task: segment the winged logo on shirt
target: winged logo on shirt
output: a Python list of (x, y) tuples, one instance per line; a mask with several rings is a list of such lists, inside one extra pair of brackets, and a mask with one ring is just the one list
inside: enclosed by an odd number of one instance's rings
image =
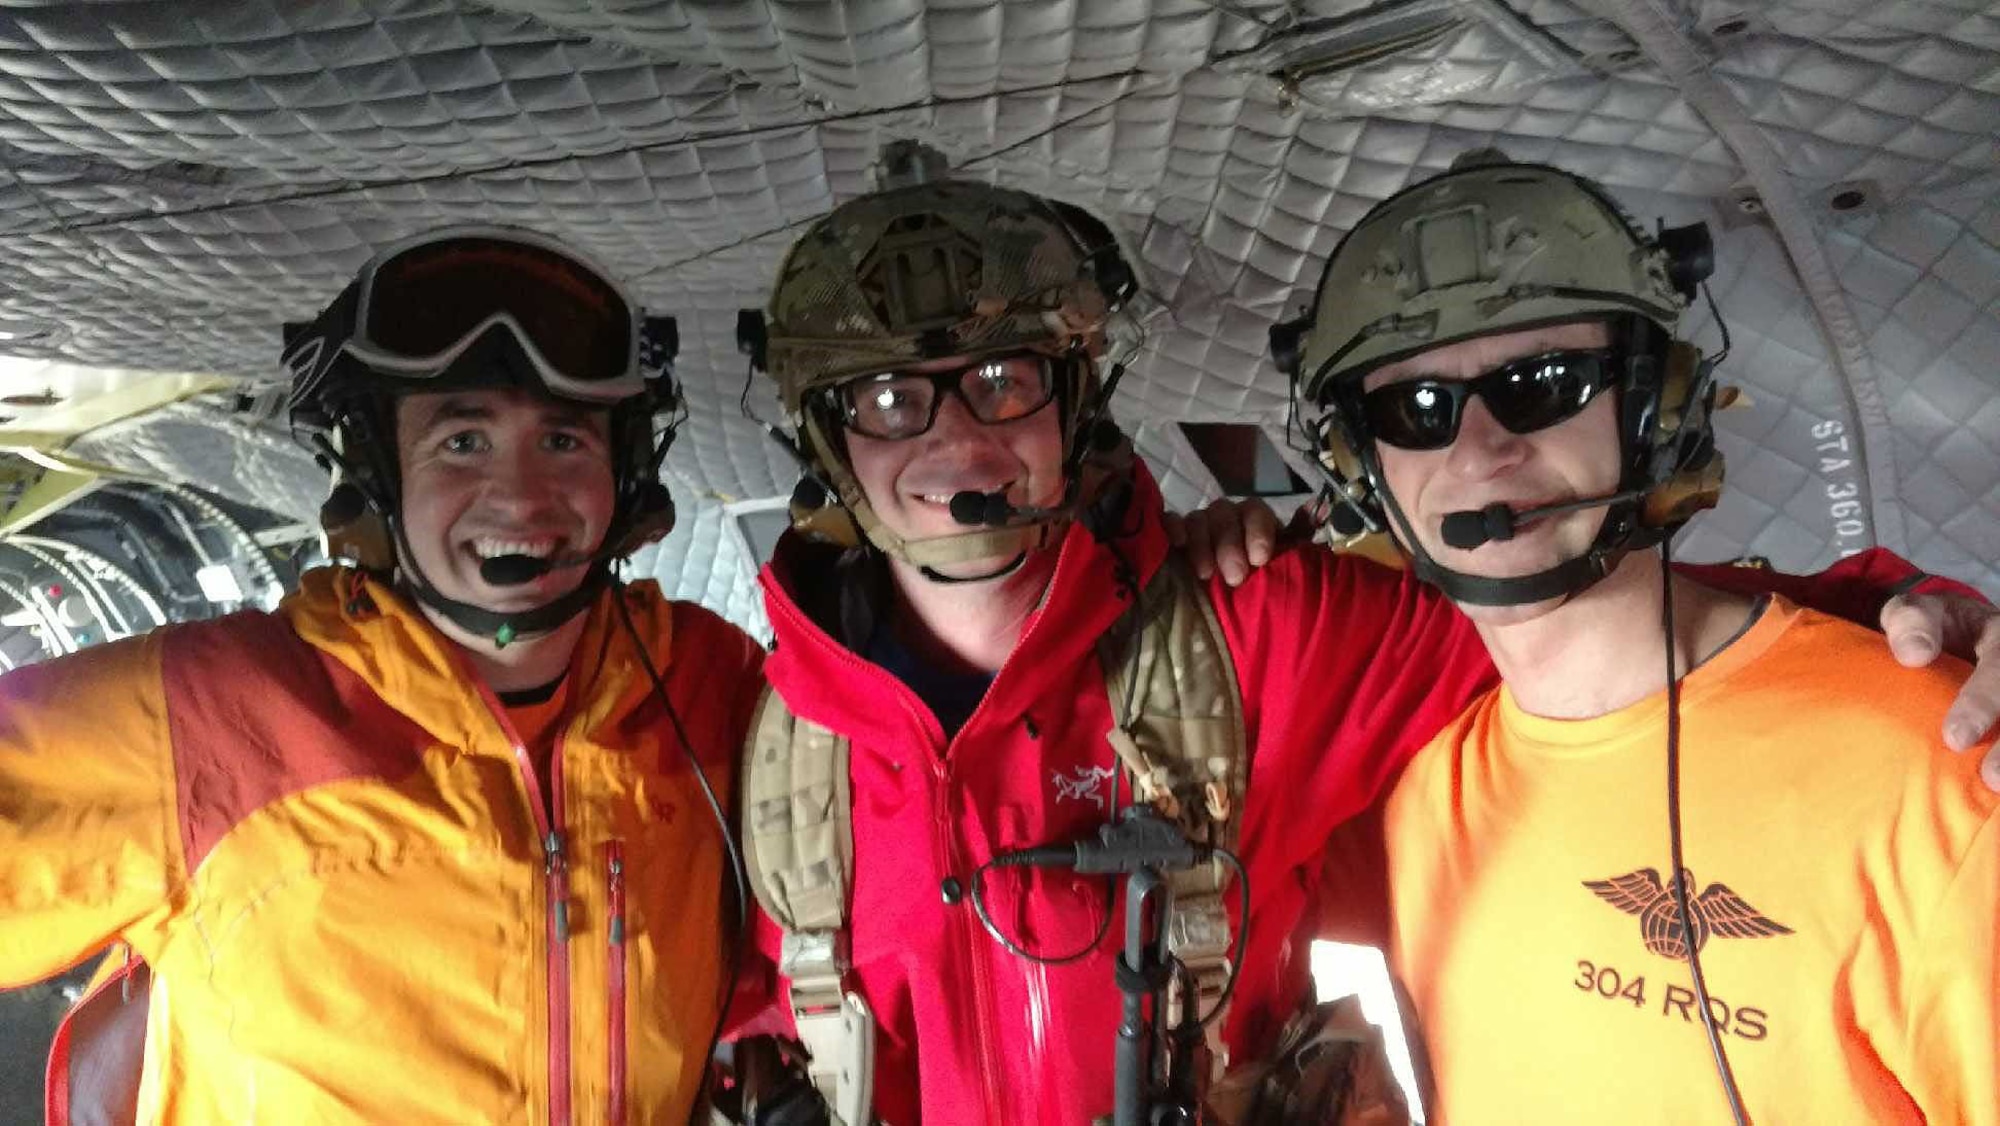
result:
[[(1607, 880), (1583, 881), (1584, 886), (1621, 911), (1638, 916), (1645, 946), (1650, 952), (1676, 959), (1686, 959), (1689, 950), (1674, 896), (1656, 868), (1646, 867)], [(1729, 887), (1720, 883), (1711, 883), (1697, 896), (1691, 897), (1688, 906), (1694, 933), (1694, 950), (1699, 951), (1712, 934), (1735, 938), (1763, 937), (1794, 933), (1791, 929), (1765, 916)], [(1697, 885), (1690, 870), (1681, 869), (1686, 886), (1691, 889)]]

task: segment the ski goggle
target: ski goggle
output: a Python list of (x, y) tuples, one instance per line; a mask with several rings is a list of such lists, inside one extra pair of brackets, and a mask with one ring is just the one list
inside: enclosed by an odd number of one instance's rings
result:
[(946, 395), (956, 395), (978, 422), (993, 426), (1027, 417), (1046, 406), (1054, 397), (1053, 359), (1032, 352), (983, 357), (962, 367), (936, 372), (893, 372), (846, 381), (832, 390), (845, 427), (870, 438), (893, 441), (915, 437), (931, 430)]
[(321, 320), (325, 341), (381, 374), (415, 380), (438, 378), (491, 330), (508, 331), (549, 394), (583, 402), (613, 404), (643, 393), (646, 385), (640, 361), (640, 317), (630, 298), (603, 271), (555, 241), (524, 232), (494, 228), (463, 228), (437, 232), (393, 246), (364, 268), (351, 291), (352, 302), (337, 302)]
[(1423, 451), (1445, 449), (1457, 439), (1467, 400), (1477, 394), (1499, 425), (1519, 436), (1562, 423), (1583, 411), (1596, 396), (1615, 382), (1618, 355), (1611, 350), (1561, 351), (1512, 361), (1467, 381), (1420, 378), (1382, 386), (1358, 395), (1359, 415), (1373, 439), (1404, 450)]

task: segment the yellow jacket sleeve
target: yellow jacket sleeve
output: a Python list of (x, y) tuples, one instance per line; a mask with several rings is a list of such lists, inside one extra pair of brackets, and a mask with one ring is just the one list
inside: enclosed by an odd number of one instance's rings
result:
[(12, 672), (0, 678), (0, 989), (30, 983), (67, 970), (150, 918), (163, 917), (185, 877), (169, 731), (160, 672), (162, 637), (158, 632)]
[(1912, 1095), (1929, 1121), (1981, 1126), (2000, 1125), (2000, 810), (1988, 817), (1927, 927), (1909, 1007)]

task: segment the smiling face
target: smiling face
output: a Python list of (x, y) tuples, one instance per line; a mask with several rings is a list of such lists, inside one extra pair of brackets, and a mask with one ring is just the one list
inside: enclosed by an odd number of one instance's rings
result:
[(443, 596), (503, 614), (538, 608), (580, 586), (588, 565), (559, 567), (528, 583), (498, 587), (480, 577), (481, 561), (499, 555), (563, 556), (587, 554), (599, 548), (613, 513), (615, 495), (607, 411), (560, 403), (516, 391), (488, 390), (409, 395), (396, 403), (396, 429), (401, 479), (400, 506), (409, 559)]
[[(1477, 394), (1466, 403), (1457, 439), (1443, 450), (1404, 450), (1379, 441), (1374, 444), (1388, 488), (1414, 528), (1425, 552), (1446, 569), (1480, 577), (1503, 578), (1534, 574), (1586, 553), (1602, 525), (1606, 509), (1593, 507), (1520, 525), (1513, 538), (1463, 550), (1445, 545), (1440, 531), (1445, 515), (1501, 502), (1516, 510), (1606, 495), (1617, 491), (1622, 476), (1616, 394), (1600, 394), (1575, 417), (1528, 434), (1515, 434), (1502, 427)], [(1609, 328), (1600, 323), (1577, 323), (1480, 338), (1440, 348), (1380, 368), (1365, 377), (1364, 390), (1421, 378), (1462, 382), (1513, 360), (1552, 352), (1604, 348), (1610, 344)], [(1522, 620), (1545, 611), (1549, 604), (1533, 607), (1461, 607), (1477, 621)]]
[[(1002, 492), (1015, 507), (1045, 507), (1057, 503), (1063, 494), (1061, 416), (1054, 404), (1007, 422), (985, 424), (974, 418), (958, 394), (945, 394), (931, 429), (915, 437), (893, 440), (871, 438), (849, 429), (845, 436), (850, 466), (876, 516), (894, 533), (908, 541), (960, 534), (973, 530), (951, 517), (950, 499), (960, 491)], [(1003, 557), (969, 562), (937, 570), (948, 575), (981, 575), (1008, 561)], [(966, 367), (966, 358), (952, 358), (914, 366), (912, 371), (927, 372)]]

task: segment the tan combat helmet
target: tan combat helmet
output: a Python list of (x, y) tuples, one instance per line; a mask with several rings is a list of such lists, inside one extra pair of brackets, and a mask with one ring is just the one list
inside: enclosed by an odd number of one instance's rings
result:
[(1116, 313), (1134, 289), (1134, 276), (1107, 227), (1079, 208), (1012, 189), (946, 179), (895, 187), (850, 201), (817, 222), (793, 245), (782, 263), (762, 324), (752, 312), (740, 324), (740, 343), (778, 384), (783, 409), (813, 475), (793, 497), (793, 524), (811, 536), (851, 546), (863, 536), (886, 553), (924, 567), (1025, 551), (1045, 541), (1064, 517), (1011, 518), (1002, 525), (922, 540), (903, 540), (876, 518), (848, 464), (842, 425), (830, 391), (843, 382), (942, 358), (1034, 350), (1054, 360), (1069, 492), (1061, 509), (1070, 514), (1091, 499), (1080, 472), (1109, 395), (1098, 368), (1125, 327)]
[(1626, 362), (1619, 384), (1621, 438), (1627, 458), (1620, 490), (1643, 493), (1636, 501), (1611, 507), (1597, 545), (1565, 570), (1513, 580), (1481, 580), (1439, 568), (1405, 527), (1403, 538), (1419, 573), (1463, 602), (1540, 601), (1554, 587), (1567, 594), (1602, 576), (1627, 549), (1651, 545), (1715, 500), (1721, 484), (1721, 457), (1713, 449), (1711, 363), (1675, 335), (1681, 315), (1713, 268), (1712, 244), (1702, 223), (1647, 235), (1592, 182), (1551, 167), (1513, 162), (1491, 149), (1466, 154), (1447, 172), (1397, 193), (1368, 212), (1333, 251), (1308, 318), (1272, 327), (1273, 358), (1292, 379), (1295, 408), (1308, 420), (1342, 530), (1380, 532), (1403, 517), (1387, 490), (1355, 400), (1367, 372), (1417, 353), (1469, 339), (1563, 322), (1600, 319), (1611, 324)]

